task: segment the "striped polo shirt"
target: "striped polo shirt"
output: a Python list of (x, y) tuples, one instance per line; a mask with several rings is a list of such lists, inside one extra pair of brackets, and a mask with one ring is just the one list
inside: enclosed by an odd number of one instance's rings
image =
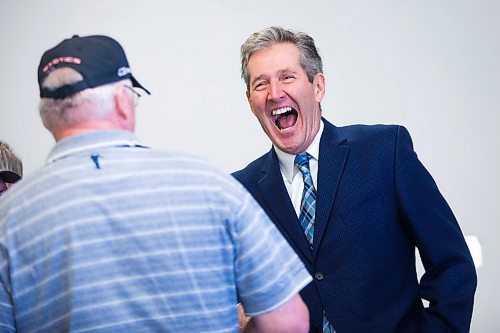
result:
[(238, 332), (237, 302), (241, 301), (249, 315), (265, 313), (283, 304), (310, 282), (311, 278), (298, 258), (259, 206), (237, 181), (202, 158), (185, 153), (156, 151), (140, 145), (133, 133), (125, 131), (96, 131), (67, 138), (58, 142), (52, 150), (46, 164), (20, 181), (0, 198), (0, 332)]

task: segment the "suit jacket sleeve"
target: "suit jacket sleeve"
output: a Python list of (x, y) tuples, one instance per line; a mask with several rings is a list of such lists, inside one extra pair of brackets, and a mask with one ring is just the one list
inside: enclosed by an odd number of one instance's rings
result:
[(440, 193), (435, 182), (416, 156), (409, 133), (404, 127), (399, 127), (395, 155), (395, 181), (401, 219), (410, 232), (420, 253), (425, 272), (420, 282), (419, 292), (421, 298), (429, 301), (429, 307), (422, 310), (419, 320), (419, 332), (469, 332), (475, 290), (477, 281), (475, 268), (472, 259), (460, 228), (450, 208)]

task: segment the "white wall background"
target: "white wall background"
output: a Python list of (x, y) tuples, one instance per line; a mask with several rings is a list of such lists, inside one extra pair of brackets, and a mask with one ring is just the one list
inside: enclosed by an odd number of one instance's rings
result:
[(137, 132), (142, 141), (157, 149), (183, 149), (208, 157), (228, 172), (241, 168), (271, 146), (247, 107), (243, 83), (239, 77), (239, 46), (251, 33), (270, 25), (278, 25), (307, 32), (315, 38), (324, 62), (328, 93), (322, 104), (325, 117), (338, 125), (353, 123), (403, 123), (412, 134), (417, 152), (434, 177), (455, 213), (465, 234), (477, 235), (483, 247), (483, 266), (478, 270), (479, 282), (471, 332), (498, 332), (500, 325), (500, 294), (498, 286), (500, 246), (499, 242), (500, 136), (498, 129), (500, 106), (500, 0), (355, 0), (351, 1), (329, 0), (256, 0), (252, 1), (218, 0), (146, 0), (56, 1), (0, 0), (0, 139), (11, 144), (24, 161), (25, 171), (29, 173), (42, 164), (53, 143), (51, 136), (43, 127), (37, 113), (38, 93), (36, 81), (37, 66), (43, 52), (73, 34), (107, 34), (117, 39), (124, 46), (135, 75), (153, 94), (142, 99), (138, 112)]

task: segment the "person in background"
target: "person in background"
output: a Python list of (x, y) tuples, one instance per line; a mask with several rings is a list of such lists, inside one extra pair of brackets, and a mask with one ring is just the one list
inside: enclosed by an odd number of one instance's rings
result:
[[(311, 332), (331, 332), (335, 330), (340, 333), (379, 332), (389, 333), (422, 332), (469, 332), (477, 281), (474, 265), (459, 225), (433, 179), (414, 153), (410, 135), (402, 125), (358, 125), (337, 127), (323, 117), (321, 103), (325, 93), (325, 77), (322, 70), (322, 61), (312, 37), (307, 34), (277, 27), (269, 27), (250, 36), (241, 47), (241, 75), (246, 85), (246, 94), (250, 108), (273, 145), (270, 151), (233, 174), (254, 196), (299, 255), (314, 278), (314, 282), (300, 292), (310, 311)], [(425, 272), (420, 281), (416, 275), (415, 248), (420, 252)], [(429, 301), (429, 306), (425, 308), (421, 299)]]
[(15, 154), (11, 148), (7, 143), (0, 141), (0, 196), (13, 184), (20, 180), (22, 177), (23, 172), (22, 161)]
[(111, 37), (95, 35), (83, 37), (75, 36), (46, 51), (42, 57), (38, 72), (41, 99), (39, 109), (43, 123), (56, 140), (45, 165), (8, 191), (0, 203), (0, 331), (9, 332), (238, 332), (238, 300), (254, 315), (244, 332), (308, 332), (308, 311), (298, 292), (312, 280), (303, 264), (249, 193), (232, 177), (220, 171), (204, 159), (186, 153), (158, 152), (143, 145), (134, 134), (136, 105), (139, 95), (137, 88), (149, 93), (133, 76), (121, 45)]

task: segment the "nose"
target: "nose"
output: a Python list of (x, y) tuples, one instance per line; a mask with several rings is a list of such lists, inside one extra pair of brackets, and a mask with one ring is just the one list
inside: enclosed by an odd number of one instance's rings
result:
[(285, 97), (285, 93), (280, 82), (276, 82), (276, 81), (270, 83), (269, 88), (268, 100), (273, 101), (278, 101), (284, 97)]

